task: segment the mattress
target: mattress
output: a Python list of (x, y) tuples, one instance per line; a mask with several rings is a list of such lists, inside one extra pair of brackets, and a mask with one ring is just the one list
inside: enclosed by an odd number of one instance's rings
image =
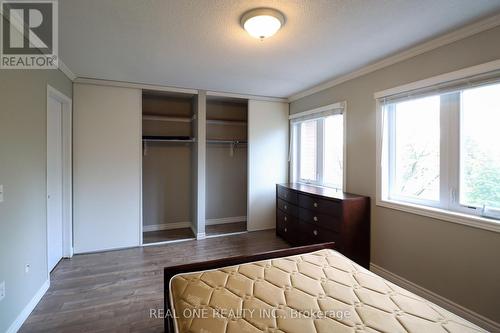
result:
[(481, 328), (450, 312), (374, 274), (333, 250), (321, 250), (305, 254), (249, 263), (213, 270), (175, 275), (170, 282), (170, 303), (173, 309), (175, 330), (180, 333), (189, 332), (209, 333), (278, 332), (296, 333), (315, 332), (322, 333), (345, 332), (485, 332)]

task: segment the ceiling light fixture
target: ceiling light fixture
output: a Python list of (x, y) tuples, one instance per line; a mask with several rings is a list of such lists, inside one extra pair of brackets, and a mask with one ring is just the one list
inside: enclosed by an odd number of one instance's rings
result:
[(262, 40), (271, 36), (275, 34), (281, 27), (285, 22), (285, 18), (283, 14), (277, 10), (269, 8), (256, 8), (258, 9), (253, 9), (244, 13), (241, 19), (241, 24), (244, 29), (253, 37), (258, 38)]

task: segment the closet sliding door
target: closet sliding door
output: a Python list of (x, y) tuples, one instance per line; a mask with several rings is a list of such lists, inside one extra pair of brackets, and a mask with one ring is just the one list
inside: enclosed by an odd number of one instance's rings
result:
[(140, 246), (141, 218), (141, 110), (141, 90), (127, 88), (81, 84), (74, 84), (73, 148), (74, 230), (74, 239), (75, 253), (80, 253), (136, 246)]
[(247, 229), (251, 231), (275, 228), (276, 184), (287, 182), (288, 137), (289, 133), (288, 120), (289, 107), (287, 103), (249, 100), (248, 107), (248, 140), (249, 144), (248, 151), (248, 216)]

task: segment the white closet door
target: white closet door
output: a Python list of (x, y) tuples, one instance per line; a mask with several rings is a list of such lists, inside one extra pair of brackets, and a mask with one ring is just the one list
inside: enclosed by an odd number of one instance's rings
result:
[(275, 228), (276, 184), (287, 182), (288, 168), (288, 117), (289, 112), (288, 103), (273, 102), (249, 100), (248, 109), (248, 194), (248, 218), (247, 227), (249, 231)]
[(74, 180), (74, 241), (75, 253), (97, 251), (135, 246), (139, 246), (141, 237), (141, 165), (142, 161), (141, 130), (141, 117), (142, 107), (141, 90), (137, 89), (81, 84), (74, 84), (73, 146)]
[(49, 273), (63, 257), (63, 191), (62, 138), (62, 104), (53, 98), (49, 97), (47, 113), (47, 225), (48, 259), (48, 269)]

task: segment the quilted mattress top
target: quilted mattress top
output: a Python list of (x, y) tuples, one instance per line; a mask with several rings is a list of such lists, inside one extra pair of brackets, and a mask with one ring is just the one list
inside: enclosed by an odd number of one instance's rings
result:
[(282, 332), (293, 333), (316, 332), (448, 332), (485, 332), (481, 328), (446, 310), (374, 274), (333, 250), (322, 250), (311, 253), (250, 263), (207, 271), (177, 275), (170, 282), (170, 300), (176, 316), (174, 323), (177, 332), (223, 333), (262, 332)]

